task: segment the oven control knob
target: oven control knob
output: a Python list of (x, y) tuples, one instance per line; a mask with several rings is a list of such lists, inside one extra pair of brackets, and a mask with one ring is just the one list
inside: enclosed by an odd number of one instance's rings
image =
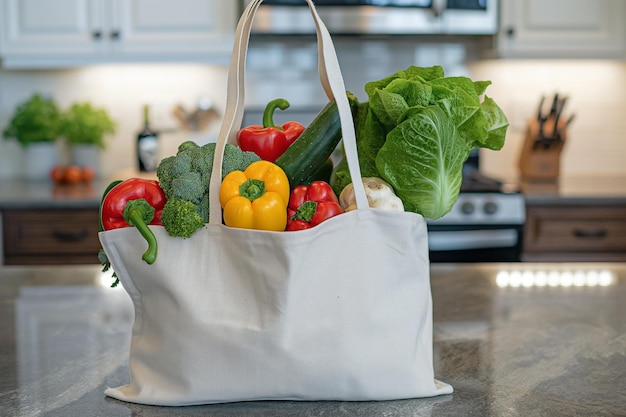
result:
[(484, 213), (488, 215), (492, 215), (496, 213), (498, 210), (498, 206), (496, 202), (492, 201), (488, 201), (484, 204), (483, 209)]
[(460, 208), (461, 212), (462, 213), (466, 215), (469, 215), (473, 213), (475, 209), (474, 203), (470, 201), (465, 201), (461, 204)]

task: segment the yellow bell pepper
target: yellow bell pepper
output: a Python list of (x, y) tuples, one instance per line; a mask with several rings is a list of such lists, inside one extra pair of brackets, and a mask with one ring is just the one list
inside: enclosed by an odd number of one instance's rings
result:
[(290, 192), (290, 188), (287, 176), (280, 167), (269, 161), (262, 160), (253, 163), (244, 171), (231, 171), (223, 180), (220, 190), (220, 203), (223, 209), (224, 222), (227, 226), (240, 228), (279, 231), (285, 230), (287, 219), (287, 208)]

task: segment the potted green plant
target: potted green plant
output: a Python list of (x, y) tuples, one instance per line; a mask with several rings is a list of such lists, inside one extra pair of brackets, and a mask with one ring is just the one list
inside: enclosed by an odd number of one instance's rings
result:
[(81, 166), (91, 166), (98, 173), (100, 151), (106, 148), (105, 139), (105, 135), (115, 133), (116, 128), (116, 124), (110, 117), (105, 109), (93, 107), (89, 102), (73, 103), (68, 110), (63, 113), (61, 120), (61, 133), (69, 147), (72, 163)]
[(51, 98), (46, 98), (37, 93), (18, 105), (8, 125), (3, 132), (3, 138), (16, 140), (24, 149), (26, 161), (25, 165), (26, 173), (26, 178), (35, 180), (47, 178), (50, 171), (57, 162), (57, 156), (56, 141), (60, 134), (60, 111), (55, 101)]

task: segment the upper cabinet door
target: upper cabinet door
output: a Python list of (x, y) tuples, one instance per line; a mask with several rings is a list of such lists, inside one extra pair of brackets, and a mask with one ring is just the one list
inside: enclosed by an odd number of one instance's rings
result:
[(238, 3), (230, 0), (0, 0), (0, 31), (2, 62), (6, 68), (38, 68), (65, 67), (97, 63), (122, 62), (191, 62), (228, 63), (237, 19)]
[(207, 54), (221, 51), (230, 53), (236, 20), (237, 2), (230, 0), (112, 0), (112, 18), (110, 35), (114, 41), (113, 46), (117, 53), (136, 55), (168, 55), (175, 57), (180, 55)]
[(622, 0), (501, 0), (501, 28), (498, 37), (498, 47), (500, 55), (506, 57), (571, 58), (623, 58), (626, 42), (626, 35), (624, 21), (626, 17), (626, 3)]
[(99, 41), (102, 34), (103, 20), (102, 0), (0, 0), (1, 7), (0, 12), (0, 29), (3, 39), (3, 53), (9, 55), (30, 55), (71, 54), (90, 55), (100, 52), (103, 43)]

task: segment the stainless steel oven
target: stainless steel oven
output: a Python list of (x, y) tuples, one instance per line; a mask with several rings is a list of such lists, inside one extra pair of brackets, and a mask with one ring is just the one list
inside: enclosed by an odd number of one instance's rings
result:
[(463, 182), (458, 200), (452, 210), (440, 219), (427, 221), (431, 262), (516, 262), (521, 260), (525, 215), (525, 198), (516, 188), (508, 186), (497, 180), (481, 174), (478, 168), (478, 152), (474, 151), (464, 166)]
[(525, 218), (523, 197), (519, 194), (499, 193), (461, 193), (458, 202), (450, 213), (442, 218), (434, 221), (428, 221), (428, 235), (430, 256), (431, 262), (516, 262), (521, 260), (524, 219)]
[[(462, 35), (491, 35), (496, 33), (498, 28), (498, 0), (315, 0), (316, 7), (322, 19), (332, 34), (363, 35), (412, 35), (416, 34), (433, 35), (447, 34)], [(315, 30), (304, 0), (265, 0), (257, 12), (252, 30), (256, 34), (314, 34)], [(243, 0), (246, 5), (251, 0)]]

